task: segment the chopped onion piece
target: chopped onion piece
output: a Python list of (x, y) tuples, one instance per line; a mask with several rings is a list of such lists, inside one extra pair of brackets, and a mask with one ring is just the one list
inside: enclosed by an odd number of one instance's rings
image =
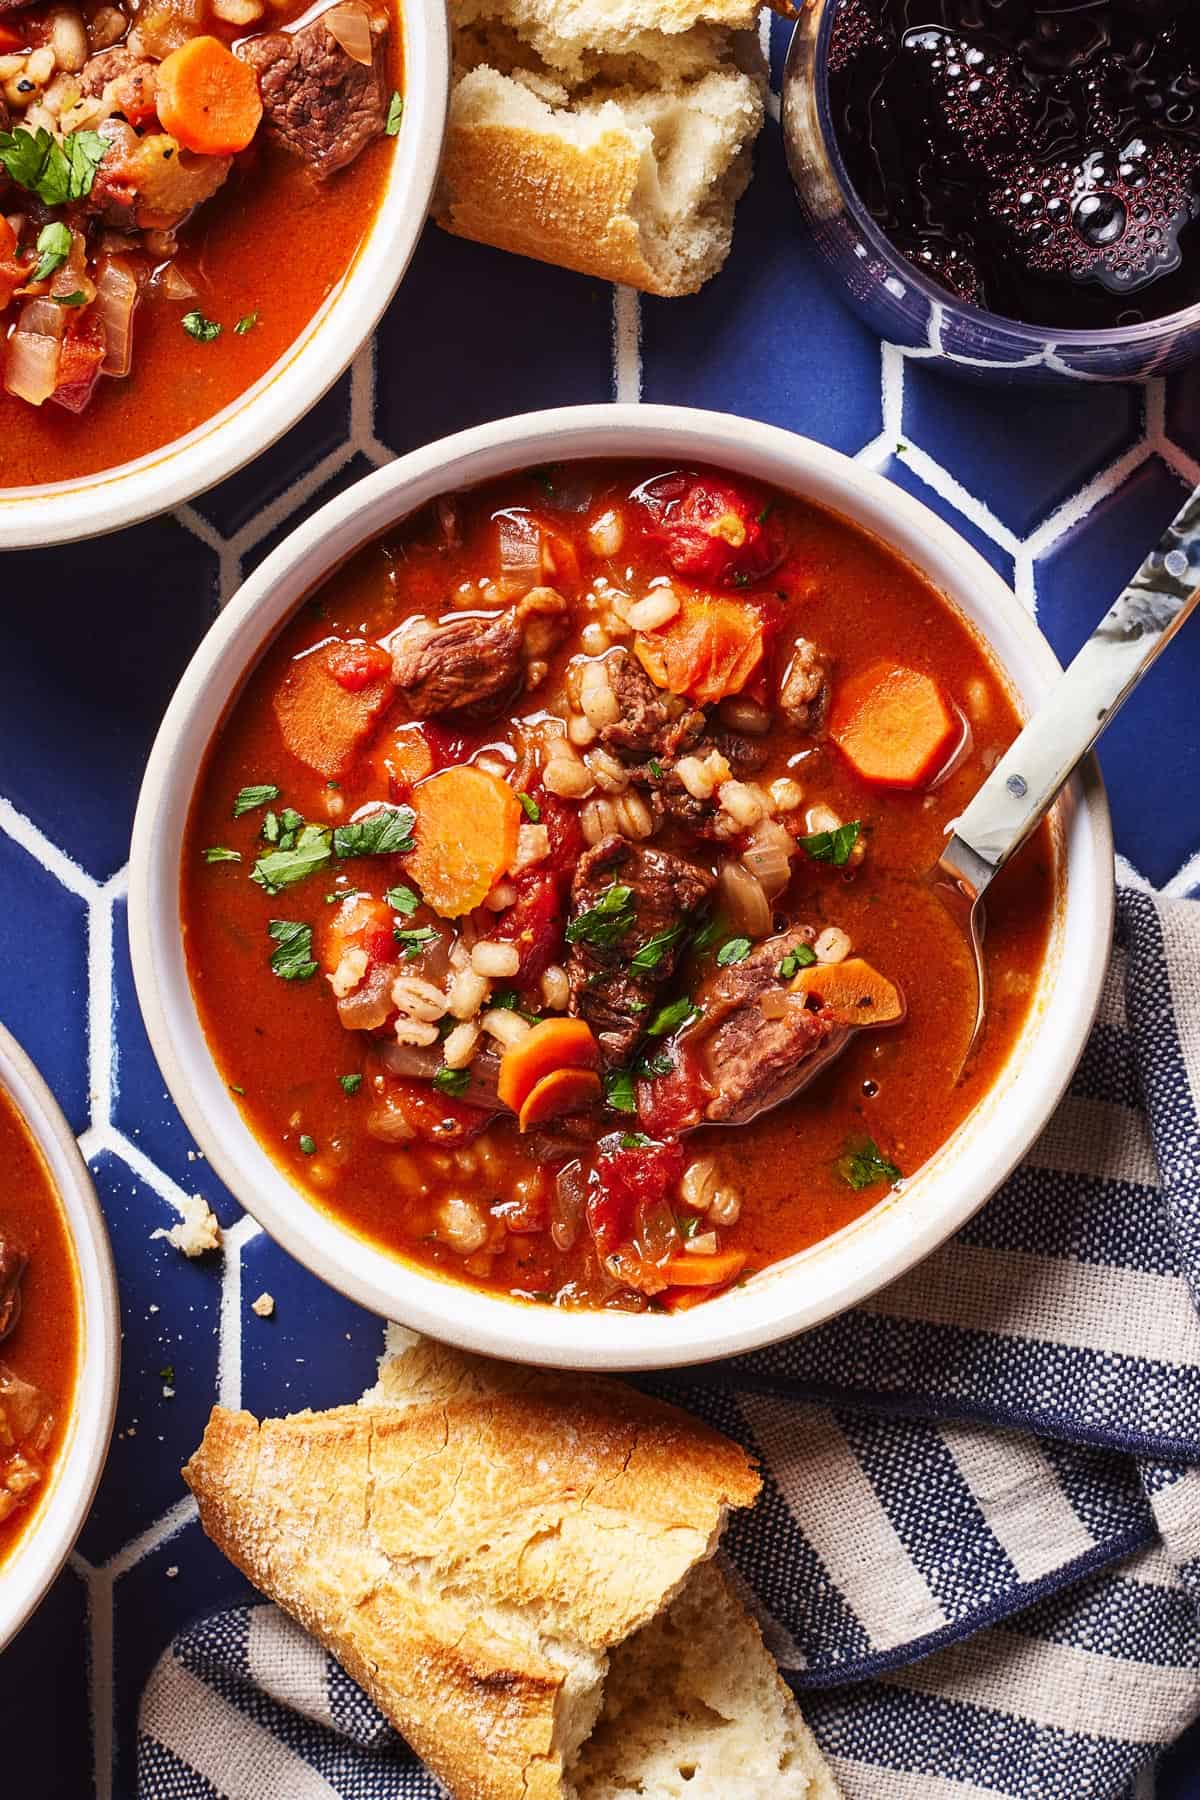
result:
[(400, 1076), (432, 1079), (443, 1062), (441, 1044), (423, 1046), (403, 1045), (397, 1042), (389, 1042), (381, 1047), (379, 1052), (380, 1060), (389, 1071)]
[(534, 520), (527, 514), (517, 511), (501, 511), (497, 515), (500, 560), (502, 572), (506, 577), (515, 577), (529, 588), (541, 581), (541, 532)]
[(365, 8), (350, 3), (335, 6), (323, 15), (323, 21), (327, 29), (351, 59), (363, 66), (370, 66), (374, 59), (369, 16)]
[[(41, 405), (55, 392), (60, 352), (60, 341), (65, 322), (63, 310), (45, 301), (31, 300), (23, 307), (17, 326), (9, 341), (4, 370), (4, 391), (35, 406)], [(44, 315), (54, 315), (54, 319), (45, 318), (45, 324), (55, 323), (58, 329), (52, 333), (43, 327)]]
[(104, 328), (106, 348), (101, 367), (103, 373), (115, 377), (123, 377), (129, 374), (132, 364), (133, 317), (138, 298), (138, 282), (129, 264), (123, 258), (113, 257), (103, 263), (97, 275), (95, 313)]
[(199, 291), (175, 260), (171, 260), (158, 270), (155, 278), (158, 289), (165, 298), (173, 300), (183, 300), (196, 297)]

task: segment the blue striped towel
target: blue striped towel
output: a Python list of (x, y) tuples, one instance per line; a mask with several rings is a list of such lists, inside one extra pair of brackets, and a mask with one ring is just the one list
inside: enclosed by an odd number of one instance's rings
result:
[[(762, 1464), (766, 1487), (757, 1508), (733, 1521), (725, 1546), (849, 1800), (1122, 1800), (1142, 1767), (1200, 1711), (1200, 904), (1123, 891), (1117, 941), (1100, 1017), (1068, 1096), (1026, 1163), (954, 1241), (866, 1306), (786, 1345), (645, 1385), (693, 1409), (748, 1446)], [(199, 1622), (171, 1645), (146, 1687), (140, 1721), (139, 1799), (428, 1800), (439, 1788), (336, 1664), (274, 1608), (251, 1605)]]

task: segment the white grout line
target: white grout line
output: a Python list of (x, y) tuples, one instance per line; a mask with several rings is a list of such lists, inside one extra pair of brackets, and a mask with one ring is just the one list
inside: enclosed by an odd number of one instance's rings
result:
[(354, 359), (351, 370), (350, 409), (350, 440), (352, 447), (378, 468), (396, 459), (396, 452), (378, 437), (376, 426), (376, 402), (378, 382), (377, 340), (373, 337)]
[(223, 607), (236, 591), (241, 579), (241, 561), (233, 541), (228, 539), (189, 503), (177, 508), (174, 517), (182, 527), (216, 553), (218, 558), (217, 602), (219, 607)]
[(893, 452), (903, 439), (903, 413), (905, 382), (905, 360), (901, 351), (894, 345), (884, 342), (881, 346), (881, 398), (882, 438), (891, 440)]
[(89, 1719), (96, 1800), (112, 1800), (115, 1745), (114, 1649), (112, 1579), (94, 1568), (75, 1552), (69, 1562), (84, 1583), (87, 1595), (86, 1627), (89, 1651), (88, 1687), (89, 1691)]
[(92, 1155), (98, 1150), (107, 1150), (123, 1160), (134, 1174), (157, 1194), (182, 1214), (186, 1191), (177, 1184), (119, 1130), (110, 1124), (85, 1134), (94, 1144)]
[(110, 1122), (116, 1097), (117, 1056), (115, 1026), (115, 997), (113, 977), (113, 900), (111, 887), (107, 885), (92, 901), (88, 910), (88, 994), (87, 1001), (89, 1092), (89, 1116), (93, 1127)]
[(1113, 495), (1142, 464), (1150, 459), (1152, 452), (1145, 440), (1140, 440), (1046, 518), (1026, 540), (1026, 547), (1032, 556), (1037, 558), (1086, 518), (1105, 499)]
[(624, 285), (616, 285), (613, 289), (612, 316), (612, 362), (613, 396), (616, 401), (638, 402), (642, 397), (641, 324), (640, 298), (636, 290)]
[(63, 886), (69, 891), (89, 902), (99, 890), (99, 884), (55, 844), (29, 819), (15, 808), (6, 798), (0, 797), (0, 831), (23, 849)]
[(217, 1395), (220, 1404), (232, 1410), (240, 1409), (242, 1402), (242, 1248), (261, 1233), (261, 1226), (247, 1213), (225, 1233), (219, 1319)]
[(114, 1584), (146, 1557), (177, 1535), (199, 1516), (195, 1498), (188, 1494), (111, 1557), (96, 1573)]
[(974, 496), (938, 462), (919, 446), (909, 442), (904, 457), (905, 462), (924, 483), (1006, 551), (1015, 556), (1021, 541), (991, 510), (983, 501)]

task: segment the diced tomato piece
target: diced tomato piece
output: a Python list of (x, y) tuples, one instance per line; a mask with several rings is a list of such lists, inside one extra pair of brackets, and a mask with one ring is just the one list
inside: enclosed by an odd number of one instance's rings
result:
[(106, 352), (106, 341), (103, 326), (99, 318), (83, 319), (65, 335), (60, 350), (56, 386), (50, 399), (73, 413), (81, 413), (89, 403), (100, 374), (100, 368)]
[(651, 534), (662, 544), (672, 568), (681, 575), (712, 586), (743, 586), (762, 579), (780, 565), (788, 549), (783, 521), (773, 513), (767, 496), (707, 477), (694, 479), (680, 491), (680, 476), (670, 476), (648, 485), (638, 493), (652, 520)]
[(5, 23), (0, 21), (0, 54), (7, 54), (20, 51), (28, 45), (28, 34)]
[(379, 645), (363, 641), (336, 643), (330, 646), (327, 655), (327, 666), (335, 681), (348, 693), (359, 693), (390, 674), (391, 660), (387, 652)]
[(428, 1143), (442, 1145), (458, 1145), (467, 1143), (486, 1128), (492, 1116), (484, 1109), (475, 1107), (440, 1092), (431, 1082), (413, 1078), (397, 1077), (389, 1087), (389, 1092), (418, 1136)]
[(322, 967), (333, 974), (347, 949), (356, 947), (366, 951), (369, 963), (397, 961), (398, 951), (393, 932), (394, 915), (384, 900), (365, 894), (353, 894), (341, 903), (325, 926), (321, 954)]
[(599, 1141), (596, 1163), (598, 1185), (590, 1190), (587, 1203), (587, 1218), (599, 1255), (604, 1258), (633, 1235), (639, 1216), (674, 1196), (683, 1172), (683, 1153), (678, 1143), (656, 1143), (637, 1147), (622, 1145), (620, 1134), (610, 1134)]
[(693, 1058), (677, 1045), (673, 1053), (673, 1067), (669, 1073), (637, 1080), (636, 1089), (639, 1122), (644, 1133), (656, 1138), (673, 1138), (698, 1124), (703, 1114), (705, 1100), (704, 1091)]
[(554, 959), (562, 944), (563, 904), (558, 885), (551, 876), (539, 873), (537, 869), (523, 872), (516, 880), (517, 899), (499, 915), (490, 934), (495, 940), (515, 944), (522, 959), (515, 980), (522, 985), (537, 981)]
[(559, 797), (547, 793), (538, 785), (531, 793), (540, 810), (540, 822), (546, 826), (550, 844), (549, 855), (541, 866), (548, 869), (558, 877), (570, 880), (584, 847), (578, 809), (569, 805)]
[(421, 730), (432, 756), (434, 771), (466, 762), (495, 738), (495, 727), (484, 725), (473, 727), (467, 724), (458, 724), (452, 727), (438, 720), (423, 720)]

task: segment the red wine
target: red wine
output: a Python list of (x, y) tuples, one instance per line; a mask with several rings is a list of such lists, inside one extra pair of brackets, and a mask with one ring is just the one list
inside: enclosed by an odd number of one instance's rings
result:
[(1104, 329), (1159, 318), (1200, 301), (1200, 0), (839, 0), (830, 39), (829, 88), (833, 125), (850, 180), (882, 231), (908, 261), (955, 295), (1004, 316), (1053, 328)]

